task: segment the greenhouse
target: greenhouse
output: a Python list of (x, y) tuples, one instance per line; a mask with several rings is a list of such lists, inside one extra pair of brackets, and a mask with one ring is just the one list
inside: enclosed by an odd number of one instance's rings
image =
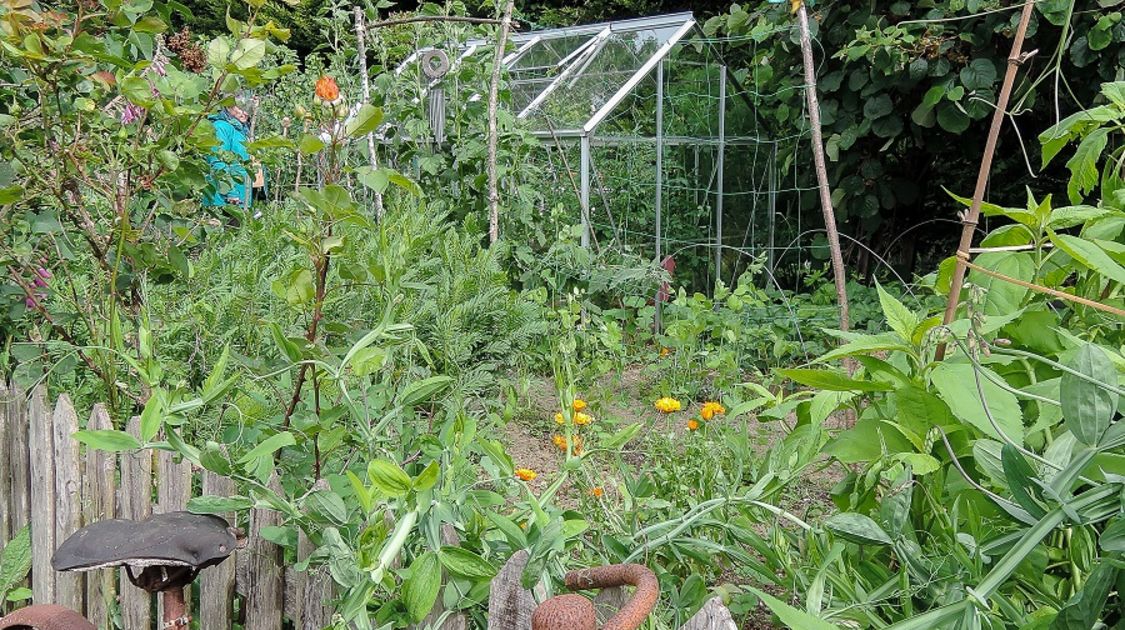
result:
[[(510, 94), (507, 104), (522, 129), (539, 140), (540, 150), (532, 157), (549, 181), (555, 197), (549, 201), (575, 211), (574, 222), (582, 226), (581, 243), (654, 261), (679, 254), (677, 274), (698, 287), (711, 287), (717, 278), (731, 284), (756, 255), (772, 257), (774, 238), (777, 142), (756, 136), (753, 96), (727, 68), (717, 47), (706, 38), (690, 11), (597, 24), (513, 34), (504, 62)], [(480, 103), (486, 93), (449, 79), (470, 62), (491, 63), (495, 42), (476, 40), (462, 43), (452, 55), (436, 47), (423, 47), (405, 59), (394, 73), (418, 88), (416, 103), (425, 103), (429, 137), (451, 150), (462, 140), (450, 129), (454, 108)], [(727, 166), (737, 164), (734, 174)]]

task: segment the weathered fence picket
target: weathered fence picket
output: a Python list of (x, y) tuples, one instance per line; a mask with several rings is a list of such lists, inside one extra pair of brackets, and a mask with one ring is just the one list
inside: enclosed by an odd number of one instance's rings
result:
[[(126, 452), (121, 455), (121, 479), (118, 517), (125, 519), (142, 520), (152, 515), (152, 454), (148, 452)], [(131, 584), (124, 570), (120, 570), (120, 587), (119, 587), (123, 625), (127, 628), (147, 629), (152, 626), (151, 596)], [(140, 439), (140, 417), (132, 417), (127, 424), (127, 432)]]
[[(25, 526), (30, 525), (32, 549), (31, 585), (34, 603), (58, 603), (85, 614), (99, 629), (112, 627), (112, 611), (119, 610), (123, 627), (129, 630), (154, 630), (158, 599), (129, 583), (125, 571), (109, 569), (85, 573), (57, 573), (49, 565), (56, 546), (83, 525), (111, 518), (142, 520), (153, 514), (184, 510), (193, 493), (193, 477), (198, 471), (203, 495), (230, 496), (237, 492), (231, 479), (195, 469), (166, 451), (123, 452), (119, 456), (83, 447), (72, 437), (82, 424), (69, 396), (61, 394), (52, 408), (42, 385), (27, 395), (20, 388), (0, 382), (0, 546), (4, 545)], [(280, 525), (280, 514), (267, 508), (252, 508), (249, 523), (235, 523), (232, 515), (224, 515), (232, 525), (246, 525), (247, 546), (227, 561), (200, 573), (198, 613), (199, 627), (208, 630), (229, 630), (237, 622), (246, 630), (281, 630), (285, 621), (295, 630), (321, 630), (331, 624), (336, 588), (328, 570), (320, 565), (303, 572), (285, 566), (281, 547), (261, 535), (263, 528)], [(530, 557), (525, 549), (513, 555), (493, 580), (489, 600), (488, 630), (530, 630), (531, 613), (547, 594), (541, 583), (532, 591), (523, 588), (519, 579)], [(733, 630), (737, 627), (720, 601), (712, 599), (681, 630)], [(470, 621), (462, 611), (445, 611), (441, 602), (414, 630), (467, 630)], [(623, 589), (606, 589), (594, 600), (599, 619), (603, 620), (617, 611), (627, 596)], [(93, 430), (111, 429), (115, 426), (104, 404), (95, 405), (84, 427)], [(302, 531), (298, 535), (297, 559), (306, 559), (315, 549)], [(441, 531), (443, 545), (459, 543), (455, 529), (447, 524)], [(126, 423), (126, 431), (140, 439), (140, 419), (134, 416)], [(282, 492), (276, 471), (269, 484), (275, 492)], [(239, 619), (233, 619), (234, 601), (242, 596)]]
[[(78, 418), (70, 398), (64, 394), (58, 397), (52, 419), (52, 429), (55, 478), (55, 491), (53, 500), (55, 504), (55, 544), (60, 544), (82, 527), (82, 496), (81, 467), (77, 442), (72, 437), (78, 429)], [(84, 611), (85, 589), (85, 574), (76, 572), (55, 572), (55, 603), (73, 610)]]
[(31, 476), (31, 509), (32, 587), (34, 602), (55, 602), (55, 576), (49, 562), (55, 548), (55, 494), (53, 440), (51, 426), (51, 417), (47, 408), (45, 386), (38, 386), (33, 391), (28, 405), (30, 466)]
[[(84, 523), (88, 524), (116, 517), (116, 458), (110, 453), (94, 449), (87, 449), (85, 456), (85, 473), (83, 479)], [(115, 586), (115, 571), (103, 569), (87, 573), (86, 602), (86, 616), (99, 628), (108, 628), (110, 616), (117, 590)], [(106, 430), (114, 428), (105, 405), (97, 404), (93, 409), (86, 427), (91, 430)]]

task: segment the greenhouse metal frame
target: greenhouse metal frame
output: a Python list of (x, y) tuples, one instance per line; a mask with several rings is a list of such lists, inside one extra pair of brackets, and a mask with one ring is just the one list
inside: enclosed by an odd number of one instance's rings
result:
[[(722, 278), (724, 248), (723, 235), (724, 198), (731, 194), (768, 194), (764, 207), (767, 211), (769, 246), (761, 248), (772, 257), (776, 190), (777, 143), (750, 135), (731, 134), (728, 128), (728, 106), (747, 107), (749, 116), (731, 116), (731, 120), (753, 120), (757, 114), (748, 92), (739, 85), (690, 12), (512, 34), (513, 50), (503, 58), (513, 113), (548, 147), (578, 146), (578, 204), (581, 214), (581, 245), (591, 246), (593, 195), (595, 188), (595, 150), (602, 147), (652, 146), (655, 152), (651, 201), (653, 212), (652, 232), (645, 231), (658, 261), (665, 257), (666, 155), (670, 149), (683, 151), (685, 164), (693, 151), (697, 183), (684, 189), (693, 191), (695, 198), (709, 197), (712, 236), (705, 243), (713, 248), (713, 280)], [(680, 108), (706, 122), (700, 127), (668, 131), (666, 120), (669, 63), (707, 67), (708, 83), (717, 85), (717, 94), (688, 95)], [(750, 192), (733, 192), (728, 186), (725, 164), (731, 146), (754, 147), (756, 163), (758, 147), (765, 146), (764, 170)], [(607, 122), (631, 108), (629, 101), (646, 89), (655, 103), (619, 130), (607, 132)], [(496, 43), (481, 39), (464, 42), (451, 64), (457, 64), (469, 56), (493, 50)], [(422, 62), (429, 48), (420, 48), (402, 62), (395, 73)], [(705, 151), (709, 172), (704, 178), (700, 169), (700, 151)], [(423, 95), (441, 83), (439, 78), (430, 78)], [(689, 48), (691, 59), (677, 61)], [(752, 213), (757, 214), (756, 196)]]

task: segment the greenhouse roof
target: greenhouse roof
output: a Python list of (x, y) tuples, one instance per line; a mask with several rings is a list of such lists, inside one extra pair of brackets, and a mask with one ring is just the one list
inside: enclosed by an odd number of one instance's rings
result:
[[(511, 40), (516, 49), (504, 58), (504, 64), (509, 73), (512, 105), (519, 119), (528, 120), (534, 129), (565, 135), (580, 135), (592, 133), (637, 87), (697, 24), (691, 12), (673, 14), (514, 34)], [(465, 42), (460, 54), (460, 59), (492, 49), (493, 43), (483, 40)], [(406, 59), (396, 72), (401, 73), (406, 66), (417, 62), (424, 50), (419, 50)]]

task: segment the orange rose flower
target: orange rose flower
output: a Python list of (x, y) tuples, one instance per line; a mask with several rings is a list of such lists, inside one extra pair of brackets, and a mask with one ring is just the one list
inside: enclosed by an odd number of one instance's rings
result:
[(327, 75), (322, 75), (315, 84), (315, 95), (326, 102), (333, 103), (339, 98), (340, 94), (339, 88), (334, 78)]

